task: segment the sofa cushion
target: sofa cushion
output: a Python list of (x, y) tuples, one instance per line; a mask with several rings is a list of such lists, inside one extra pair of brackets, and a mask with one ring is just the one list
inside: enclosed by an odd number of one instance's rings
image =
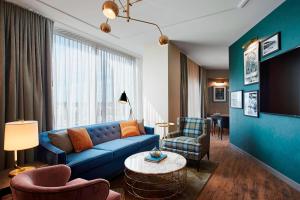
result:
[(197, 153), (200, 152), (201, 145), (199, 144), (195, 138), (182, 136), (181, 137), (171, 138), (163, 140), (163, 147), (175, 149), (184, 151), (195, 152)]
[(126, 121), (120, 122), (121, 132), (121, 137), (124, 138), (135, 136), (139, 136), (140, 134), (139, 127), (137, 121), (138, 120), (128, 120), (130, 121)]
[(68, 154), (66, 159), (67, 165), (71, 167), (73, 173), (79, 174), (80, 173), (99, 166), (106, 164), (111, 161), (113, 160), (113, 153), (110, 151), (101, 150), (97, 149), (89, 149), (78, 153), (72, 153)]
[(71, 129), (67, 129), (67, 131), (73, 146), (75, 152), (81, 152), (85, 150), (89, 149), (93, 147), (93, 144), (91, 139), (86, 129), (84, 128), (73, 128)]
[(182, 132), (184, 136), (189, 137), (197, 138), (198, 137), (202, 134), (202, 119), (198, 118), (188, 118), (184, 117), (179, 120), (181, 120), (180, 125), (181, 132)]
[(90, 136), (94, 146), (102, 143), (121, 138), (120, 127), (119, 122), (111, 122), (109, 123), (93, 125), (86, 128)]
[(103, 150), (110, 151), (113, 153), (113, 157), (116, 158), (126, 155), (129, 155), (137, 152), (139, 148), (139, 144), (137, 142), (129, 140), (121, 139), (118, 139), (114, 140), (100, 144), (97, 145), (92, 148), (94, 149), (98, 149)]
[(138, 126), (140, 133), (140, 135), (145, 135), (146, 133), (146, 131), (144, 125), (144, 119), (140, 120), (138, 120)]
[(142, 136), (137, 136), (125, 138), (123, 139), (126, 140), (133, 141), (139, 143), (139, 148), (141, 148), (157, 142), (158, 140), (159, 142), (159, 135), (140, 135)]
[(73, 150), (73, 146), (71, 142), (68, 134), (66, 130), (62, 131), (59, 131), (55, 133), (49, 133), (48, 136), (49, 137), (52, 144), (62, 150), (66, 152), (67, 153), (71, 153)]

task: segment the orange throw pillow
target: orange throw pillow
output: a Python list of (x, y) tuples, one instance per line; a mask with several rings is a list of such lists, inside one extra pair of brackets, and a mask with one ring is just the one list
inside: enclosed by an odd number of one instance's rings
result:
[(84, 128), (74, 128), (72, 129), (67, 129), (68, 134), (74, 149), (74, 151), (78, 153), (79, 152), (89, 149), (93, 147), (93, 144), (89, 135), (86, 129)]
[(129, 120), (131, 121), (120, 122), (121, 132), (121, 137), (123, 138), (135, 136), (139, 136), (140, 134), (139, 128), (138, 125), (137, 120)]

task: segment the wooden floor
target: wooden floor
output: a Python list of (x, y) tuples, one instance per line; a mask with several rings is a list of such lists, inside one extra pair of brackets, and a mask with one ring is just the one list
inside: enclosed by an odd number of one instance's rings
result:
[(198, 200), (300, 200), (300, 192), (292, 188), (284, 182), (274, 176), (254, 160), (248, 156), (231, 147), (229, 143), (228, 136), (225, 136), (222, 142), (214, 137), (211, 138), (211, 149), (210, 160), (220, 163), (218, 167), (209, 181), (199, 196)]

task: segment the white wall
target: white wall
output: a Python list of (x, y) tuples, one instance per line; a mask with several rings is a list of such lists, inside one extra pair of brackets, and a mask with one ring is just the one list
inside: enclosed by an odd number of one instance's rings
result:
[[(166, 122), (169, 120), (168, 115), (168, 53), (168, 45), (162, 46), (155, 44), (145, 46), (143, 58), (143, 98), (144, 116), (145, 124), (150, 126), (155, 127), (155, 123), (160, 122)], [(156, 133), (162, 134), (162, 130), (156, 127)]]

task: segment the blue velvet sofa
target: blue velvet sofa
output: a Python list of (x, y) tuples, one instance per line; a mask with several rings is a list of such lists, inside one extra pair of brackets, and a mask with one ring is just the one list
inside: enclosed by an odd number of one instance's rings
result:
[(92, 148), (79, 153), (75, 153), (75, 152), (67, 154), (60, 149), (52, 145), (48, 137), (48, 133), (54, 133), (61, 130), (55, 130), (41, 133), (39, 138), (40, 142), (37, 153), (38, 160), (51, 165), (58, 164), (65, 164), (72, 168), (72, 173), (71, 178), (84, 178), (86, 179), (103, 178), (109, 179), (121, 173), (124, 169), (124, 162), (126, 158), (133, 154), (144, 151), (150, 150), (156, 146), (159, 147), (159, 136), (154, 134), (154, 128), (145, 127), (146, 135), (125, 138), (121, 139), (121, 132), (119, 122), (113, 122), (107, 123), (85, 126), (83, 127), (87, 129), (94, 146)]

